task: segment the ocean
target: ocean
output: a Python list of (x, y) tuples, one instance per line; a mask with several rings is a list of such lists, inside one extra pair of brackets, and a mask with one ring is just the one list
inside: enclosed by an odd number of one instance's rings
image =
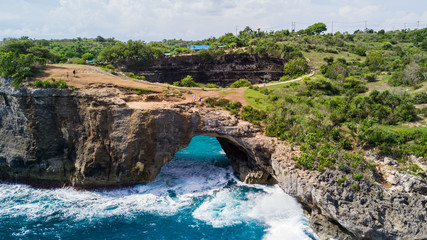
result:
[(250, 185), (243, 183), (234, 175), (227, 158), (215, 137), (195, 136), (188, 147), (178, 152), (173, 160), (164, 166), (154, 182), (131, 187), (111, 190), (78, 191), (71, 188), (47, 189), (39, 189), (19, 184), (0, 184), (0, 239), (76, 239), (80, 240), (123, 239), (242, 239), (258, 239), (303, 240), (318, 239), (310, 227), (301, 207), (294, 198), (287, 195), (277, 186)]

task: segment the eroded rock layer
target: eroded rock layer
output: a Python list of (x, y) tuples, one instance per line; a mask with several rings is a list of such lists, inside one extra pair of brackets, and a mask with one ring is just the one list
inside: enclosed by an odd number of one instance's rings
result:
[(129, 62), (124, 62), (120, 64), (121, 68), (125, 71), (130, 71), (135, 72), (146, 77), (146, 80), (153, 82), (173, 83), (182, 79), (188, 75), (192, 76), (197, 83), (213, 83), (219, 86), (225, 87), (242, 78), (248, 79), (251, 83), (262, 83), (266, 81), (278, 80), (283, 74), (283, 68), (286, 63), (284, 59), (276, 57), (255, 55), (256, 54), (229, 54), (212, 58), (208, 58), (196, 55), (186, 56), (168, 57), (150, 61), (142, 59)]

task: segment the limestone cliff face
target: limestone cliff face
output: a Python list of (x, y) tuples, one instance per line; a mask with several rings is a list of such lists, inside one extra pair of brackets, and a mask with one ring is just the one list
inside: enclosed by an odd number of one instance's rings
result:
[(124, 62), (120, 64), (123, 70), (136, 72), (140, 75), (144, 75), (147, 81), (156, 82), (166, 82), (171, 84), (176, 81), (179, 81), (188, 75), (192, 76), (196, 82), (203, 83), (214, 83), (220, 86), (225, 87), (242, 78), (247, 79), (253, 83), (262, 83), (266, 81), (278, 80), (283, 74), (283, 68), (286, 63), (284, 59), (277, 57), (254, 55), (256, 54), (229, 54), (212, 58), (204, 58), (198, 55), (161, 58), (153, 61), (144, 60), (129, 62)]
[[(125, 185), (153, 181), (165, 163), (171, 160), (176, 152), (187, 146), (195, 135), (217, 136), (230, 158), (233, 166), (237, 172), (241, 173), (242, 179), (251, 182), (275, 180), (266, 171), (271, 169), (268, 155), (260, 155), (252, 140), (258, 131), (247, 123), (240, 122), (234, 117), (223, 111), (198, 109), (191, 104), (164, 108), (136, 109), (129, 108), (117, 89), (105, 90), (89, 94), (78, 90), (41, 89), (10, 89), (5, 83), (0, 91), (0, 136), (0, 177), (5, 180), (52, 186), (70, 185), (87, 188), (91, 187)], [(239, 161), (243, 155), (245, 161)]]
[[(50, 186), (64, 186), (72, 185), (85, 188), (135, 184), (154, 180), (163, 165), (172, 159), (175, 153), (188, 145), (193, 136), (200, 135), (216, 136), (228, 156), (233, 168), (243, 181), (250, 183), (278, 183), (285, 192), (293, 196), (303, 205), (312, 227), (322, 239), (334, 238), (339, 239), (427, 239), (427, 219), (425, 181), (417, 179), (418, 186), (410, 191), (389, 190), (377, 183), (363, 180), (356, 183), (349, 177), (347, 182), (339, 186), (336, 182), (344, 174), (338, 171), (312, 172), (295, 168), (293, 157), (300, 153), (286, 143), (263, 135), (258, 129), (222, 110), (208, 110), (185, 104), (169, 107), (143, 109), (131, 108), (126, 104), (126, 98), (120, 90), (113, 88), (101, 91), (58, 90), (15, 89), (8, 86), (4, 78), (0, 87), (0, 179), (4, 181), (29, 183), (33, 185)], [(351, 184), (358, 184), (360, 188), (358, 192), (351, 191)]]

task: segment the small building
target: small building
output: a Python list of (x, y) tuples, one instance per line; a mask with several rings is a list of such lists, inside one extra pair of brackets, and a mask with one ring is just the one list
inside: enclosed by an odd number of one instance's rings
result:
[(190, 49), (196, 50), (209, 49), (210, 45), (190, 45)]

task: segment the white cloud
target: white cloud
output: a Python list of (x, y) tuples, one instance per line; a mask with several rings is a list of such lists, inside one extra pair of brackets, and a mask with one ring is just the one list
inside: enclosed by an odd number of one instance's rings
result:
[(361, 0), (356, 2), (347, 0), (328, 0), (324, 1), (312, 0), (141, 0), (61, 0), (57, 1), (45, 0), (34, 1), (16, 0), (0, 0), (0, 37), (17, 37), (25, 35), (35, 38), (58, 38), (93, 37), (100, 35), (107, 37), (114, 37), (121, 40), (134, 39), (149, 40), (160, 40), (166, 38), (200, 39), (212, 36), (218, 36), (227, 32), (235, 32), (236, 26), (240, 30), (247, 26), (264, 30), (291, 29), (291, 22), (296, 22), (297, 29), (306, 27), (316, 22), (326, 22), (329, 26), (331, 21), (335, 21), (335, 29), (341, 31), (363, 28), (365, 19), (372, 28), (390, 26), (399, 22), (407, 22), (427, 24), (427, 6), (424, 0), (413, 1), (420, 5), (415, 9), (412, 4), (402, 4), (398, 0), (382, 1), (375, 1)]

